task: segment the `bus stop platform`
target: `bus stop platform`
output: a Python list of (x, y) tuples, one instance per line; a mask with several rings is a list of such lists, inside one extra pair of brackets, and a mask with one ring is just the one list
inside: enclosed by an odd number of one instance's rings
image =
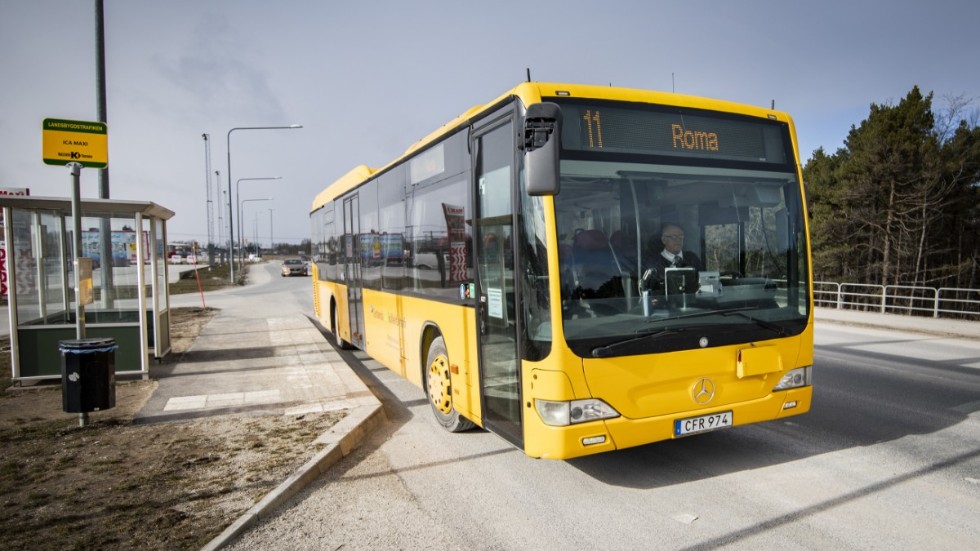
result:
[(176, 362), (153, 367), (152, 374), (159, 384), (154, 393), (134, 419), (136, 423), (181, 420), (252, 411), (299, 415), (307, 413), (352, 409), (375, 405), (379, 402), (308, 318), (301, 315), (277, 318), (243, 318), (225, 315), (220, 309), (214, 318), (204, 326), (190, 349), (179, 356)]

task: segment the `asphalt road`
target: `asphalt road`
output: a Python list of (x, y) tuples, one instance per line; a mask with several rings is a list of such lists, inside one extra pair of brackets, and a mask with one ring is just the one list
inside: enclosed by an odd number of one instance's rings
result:
[[(271, 261), (249, 266), (248, 285), (241, 287), (232, 287), (217, 291), (211, 291), (205, 294), (204, 305), (228, 310), (234, 314), (255, 317), (291, 316), (297, 313), (312, 316), (312, 290), (310, 277), (306, 276), (281, 277), (281, 261)], [(170, 296), (171, 306), (176, 307), (190, 306), (195, 307), (203, 306), (201, 296), (197, 292)]]
[[(568, 461), (532, 460), (496, 436), (479, 430), (461, 434), (446, 434), (433, 419), (421, 391), (359, 353), (345, 353), (350, 363), (384, 398), (389, 423), (295, 499), (232, 545), (234, 549), (825, 549), (975, 549), (980, 537), (980, 342), (818, 323), (814, 406), (809, 415)], [(309, 280), (266, 280), (264, 293), (281, 293), (290, 300), (309, 290)], [(275, 298), (255, 296), (255, 301), (272, 306)]]

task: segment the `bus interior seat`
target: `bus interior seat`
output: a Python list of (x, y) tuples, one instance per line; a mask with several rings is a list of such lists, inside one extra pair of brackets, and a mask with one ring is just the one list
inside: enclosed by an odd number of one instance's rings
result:
[(634, 233), (617, 230), (611, 235), (609, 240), (613, 250), (619, 260), (622, 267), (627, 271), (631, 268), (635, 268), (634, 264), (636, 263), (637, 253), (636, 238)]
[(622, 273), (619, 263), (604, 232), (596, 229), (591, 229), (577, 232), (574, 239), (572, 255), (576, 289), (578, 294), (581, 298), (607, 298), (621, 295), (620, 277)]

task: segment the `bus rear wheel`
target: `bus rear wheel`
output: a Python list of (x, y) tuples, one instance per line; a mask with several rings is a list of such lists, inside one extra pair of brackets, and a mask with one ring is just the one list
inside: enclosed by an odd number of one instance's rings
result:
[(468, 430), (474, 427), (473, 423), (460, 415), (453, 405), (452, 389), (450, 375), (450, 364), (443, 337), (439, 336), (433, 340), (428, 350), (425, 373), (425, 387), (430, 405), (437, 421), (447, 430), (451, 432), (460, 432)]

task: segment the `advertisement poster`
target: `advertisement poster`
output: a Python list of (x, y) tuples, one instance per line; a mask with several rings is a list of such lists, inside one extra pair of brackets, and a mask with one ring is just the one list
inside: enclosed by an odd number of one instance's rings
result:
[[(136, 232), (128, 230), (117, 230), (111, 232), (112, 266), (122, 267), (137, 263), (138, 259), (137, 254)], [(100, 231), (96, 229), (82, 231), (82, 250), (84, 256), (92, 259), (96, 267), (101, 266)], [(149, 239), (148, 232), (142, 231), (144, 243), (145, 261), (149, 261)]]
[[(6, 243), (3, 240), (2, 229), (0, 231), (0, 296), (7, 296), (8, 291), (7, 280), (8, 282)], [(0, 196), (29, 196), (30, 192), (29, 188), (0, 188)], [(3, 213), (0, 209), (0, 229), (3, 226)]]
[(449, 244), (449, 256), (450, 264), (449, 269), (449, 282), (461, 282), (467, 280), (466, 235), (465, 212), (462, 206), (451, 205), (443, 203), (443, 210), (448, 230)]

